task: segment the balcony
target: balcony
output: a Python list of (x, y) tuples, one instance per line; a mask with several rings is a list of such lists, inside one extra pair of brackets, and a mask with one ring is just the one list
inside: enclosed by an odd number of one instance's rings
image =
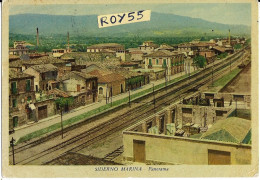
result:
[(54, 97), (51, 93), (51, 95), (43, 94), (42, 95), (39, 93), (37, 93), (36, 96), (36, 102), (46, 101), (47, 100), (54, 99)]

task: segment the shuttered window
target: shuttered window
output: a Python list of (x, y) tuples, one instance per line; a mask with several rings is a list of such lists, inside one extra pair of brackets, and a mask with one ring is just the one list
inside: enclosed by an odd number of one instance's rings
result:
[(30, 80), (26, 80), (26, 90), (27, 92), (31, 90), (31, 81)]
[(11, 92), (12, 94), (16, 94), (17, 93), (17, 89), (16, 82), (12, 82), (11, 85)]

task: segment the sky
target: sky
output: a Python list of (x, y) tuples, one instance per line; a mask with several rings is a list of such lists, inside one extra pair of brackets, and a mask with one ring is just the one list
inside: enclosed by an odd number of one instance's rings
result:
[(204, 19), (205, 20), (225, 24), (234, 24), (251, 25), (251, 3), (210, 3), (206, 4), (198, 3), (189, 4), (185, 3), (181, 3), (179, 4), (92, 4), (76, 5), (72, 4), (68, 5), (17, 5), (10, 7), (10, 15), (31, 13), (36, 14), (66, 15), (104, 15), (108, 14), (128, 12), (142, 10), (150, 10), (153, 12), (165, 13)]

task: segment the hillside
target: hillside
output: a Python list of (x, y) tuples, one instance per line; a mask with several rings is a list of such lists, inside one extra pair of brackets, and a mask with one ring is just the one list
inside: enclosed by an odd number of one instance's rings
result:
[(171, 14), (156, 13), (152, 12), (151, 17), (151, 21), (123, 25), (99, 29), (97, 25), (97, 15), (72, 16), (70, 15), (54, 15), (32, 14), (11, 15), (9, 23), (10, 33), (30, 35), (35, 34), (36, 30), (36, 27), (38, 27), (41, 35), (61, 34), (65, 34), (69, 31), (71, 35), (96, 36), (103, 36), (107, 37), (112, 36), (132, 36), (136, 34), (143, 36), (155, 37), (166, 36), (178, 36), (201, 35), (228, 35), (228, 29), (231, 29), (232, 35), (249, 35), (251, 30), (250, 26), (240, 25), (228, 25), (206, 21), (201, 19), (175, 15)]

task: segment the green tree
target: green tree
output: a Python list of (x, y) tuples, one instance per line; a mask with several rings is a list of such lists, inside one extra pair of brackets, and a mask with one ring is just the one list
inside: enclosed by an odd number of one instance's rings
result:
[(235, 44), (234, 47), (234, 49), (241, 49), (242, 45), (241, 47), (241, 44)]
[(205, 37), (201, 37), (200, 41), (206, 41), (206, 38)]
[(60, 109), (61, 119), (61, 126), (62, 138), (63, 140), (63, 128), (62, 117), (64, 109), (66, 105), (70, 105), (72, 104), (74, 100), (73, 97), (63, 98), (65, 97), (60, 97), (56, 99), (55, 102), (59, 109)]
[(194, 56), (193, 63), (197, 64), (195, 65), (201, 68), (205, 67), (206, 65), (206, 58), (203, 56), (199, 55), (195, 57)]

